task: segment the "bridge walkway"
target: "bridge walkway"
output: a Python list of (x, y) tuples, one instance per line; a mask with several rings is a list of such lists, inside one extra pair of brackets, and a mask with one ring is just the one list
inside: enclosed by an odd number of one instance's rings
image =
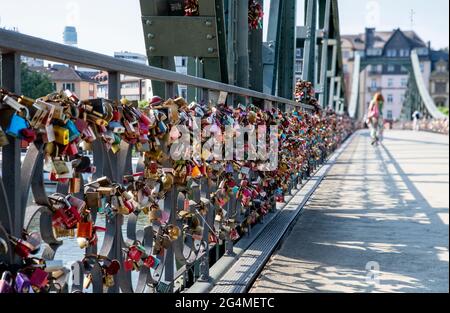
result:
[(449, 292), (449, 137), (430, 133), (416, 133), (408, 131), (386, 131), (384, 144), (376, 148), (371, 146), (369, 135), (366, 131), (360, 131), (337, 160), (305, 207), (303, 213), (280, 248), (271, 258), (251, 289), (251, 293), (298, 292)]

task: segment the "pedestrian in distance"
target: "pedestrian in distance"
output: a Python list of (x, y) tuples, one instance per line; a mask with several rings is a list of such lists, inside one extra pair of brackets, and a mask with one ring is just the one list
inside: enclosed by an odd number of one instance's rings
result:
[(372, 140), (371, 144), (375, 146), (379, 144), (382, 140), (384, 123), (383, 115), (383, 111), (384, 99), (381, 93), (379, 92), (374, 95), (372, 100), (369, 105), (367, 119), (367, 125), (369, 126), (371, 138)]
[(420, 112), (416, 110), (413, 114), (412, 116), (413, 120), (413, 131), (420, 131), (420, 124), (419, 122), (421, 118), (421, 114)]

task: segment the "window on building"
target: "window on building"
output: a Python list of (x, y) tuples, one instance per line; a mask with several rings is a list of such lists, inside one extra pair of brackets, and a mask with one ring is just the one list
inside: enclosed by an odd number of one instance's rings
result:
[(296, 58), (301, 58), (299, 59), (303, 58), (303, 49), (299, 48), (297, 48), (296, 51)]
[(393, 78), (389, 78), (388, 81), (388, 87), (393, 87), (394, 85), (394, 79)]
[(394, 101), (394, 96), (392, 94), (388, 94), (387, 98), (387, 102), (390, 104), (392, 104)]
[(298, 74), (302, 72), (303, 62), (299, 60), (297, 60), (295, 66), (295, 72)]
[(371, 49), (367, 49), (367, 56), (381, 56), (382, 54), (382, 49), (369, 48)]
[(408, 82), (407, 78), (402, 78), (401, 81), (401, 87), (407, 87)]
[(409, 55), (410, 54), (408, 49), (400, 49), (399, 52), (400, 57), (408, 57)]
[(445, 94), (447, 90), (447, 84), (444, 82), (436, 82), (435, 85), (435, 93)]
[(408, 72), (408, 70), (405, 66), (401, 66), (401, 72), (405, 72), (403, 73)]
[(187, 62), (187, 58), (183, 57), (181, 60), (181, 65), (182, 67), (186, 67), (187, 65), (186, 66)]
[(63, 90), (68, 90), (72, 92), (75, 92), (75, 84), (73, 83), (63, 83), (62, 86), (63, 86)]
[(52, 85), (53, 91), (57, 91), (57, 87), (56, 83), (52, 83)]
[(139, 88), (139, 82), (126, 82), (121, 84), (121, 88), (125, 89), (138, 88)]
[(395, 66), (393, 65), (388, 65), (387, 70), (389, 72), (394, 72), (395, 70)]
[(185, 99), (187, 99), (187, 89), (183, 88), (181, 90), (181, 97)]
[(420, 56), (424, 56), (428, 55), (428, 48), (418, 48), (417, 50), (417, 54)]
[(388, 49), (386, 52), (386, 56), (389, 57), (397, 57), (397, 50), (393, 49)]
[(387, 118), (388, 120), (392, 120), (393, 118), (393, 114), (392, 110), (388, 110), (387, 113)]
[(377, 82), (374, 78), (371, 82), (371, 87), (372, 89), (376, 89), (377, 87)]

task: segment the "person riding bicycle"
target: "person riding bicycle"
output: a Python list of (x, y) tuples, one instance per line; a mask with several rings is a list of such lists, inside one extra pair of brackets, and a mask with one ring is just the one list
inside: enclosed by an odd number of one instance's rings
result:
[(368, 110), (367, 123), (371, 131), (370, 133), (372, 140), (371, 145), (377, 145), (382, 140), (383, 130), (383, 121), (384, 123), (383, 115), (383, 111), (384, 99), (381, 93), (379, 92), (374, 95), (374, 97), (370, 103)]

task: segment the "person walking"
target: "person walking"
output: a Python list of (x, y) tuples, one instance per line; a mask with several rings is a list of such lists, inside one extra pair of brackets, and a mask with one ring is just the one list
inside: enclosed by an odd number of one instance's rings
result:
[(383, 131), (383, 121), (384, 123), (383, 115), (383, 111), (384, 99), (381, 93), (379, 92), (374, 95), (372, 100), (369, 105), (367, 118), (367, 123), (369, 127), (372, 140), (371, 145), (378, 145), (382, 141)]
[(416, 110), (413, 114), (412, 116), (413, 120), (413, 131), (420, 131), (420, 126), (419, 121), (421, 117), (421, 113), (420, 112)]

